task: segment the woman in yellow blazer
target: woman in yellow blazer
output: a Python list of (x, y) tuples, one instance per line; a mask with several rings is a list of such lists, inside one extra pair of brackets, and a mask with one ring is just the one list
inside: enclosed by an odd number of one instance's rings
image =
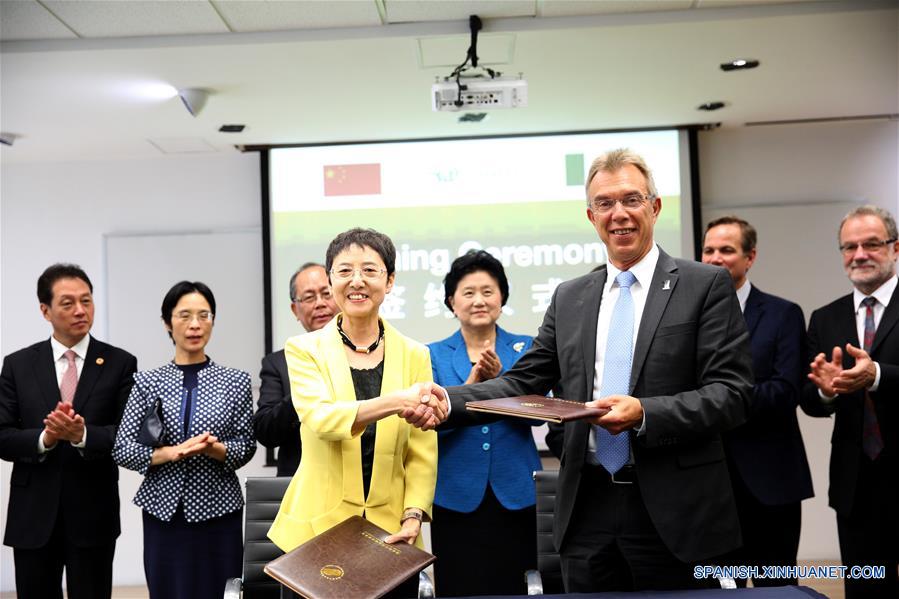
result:
[[(421, 544), (419, 533), (422, 520), (430, 518), (436, 480), (437, 433), (417, 429), (398, 416), (422, 405), (416, 384), (433, 380), (428, 348), (403, 336), (379, 316), (377, 311), (394, 284), (395, 247), (388, 237), (375, 231), (356, 228), (336, 236), (326, 252), (326, 267), (340, 313), (325, 328), (290, 339), (285, 348), (294, 405), (300, 418), (303, 456), (268, 535), (285, 553), (353, 515), (360, 515), (393, 534), (387, 541)], [(417, 580), (413, 579), (404, 591), (416, 595)], [(441, 410), (434, 398), (424, 414)]]

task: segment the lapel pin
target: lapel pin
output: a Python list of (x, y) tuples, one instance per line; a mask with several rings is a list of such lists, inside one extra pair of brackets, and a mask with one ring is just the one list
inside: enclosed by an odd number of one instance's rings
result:
[(671, 289), (670, 284), (670, 280), (665, 280), (664, 284), (663, 285), (662, 290), (669, 290)]
[(95, 362), (97, 365), (101, 365), (104, 364), (105, 359), (101, 357), (97, 357), (99, 358), (96, 358)]
[(518, 352), (519, 353), (521, 352), (524, 346), (524, 342), (516, 342), (513, 346), (514, 351)]

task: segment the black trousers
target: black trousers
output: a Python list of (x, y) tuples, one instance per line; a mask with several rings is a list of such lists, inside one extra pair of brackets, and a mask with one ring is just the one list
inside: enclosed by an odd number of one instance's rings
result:
[(42, 547), (34, 549), (14, 548), (14, 557), (16, 590), (18, 599), (62, 599), (62, 577), (65, 570), (67, 593), (69, 599), (110, 599), (112, 587), (112, 569), (115, 546), (115, 539), (106, 544), (88, 547), (76, 546), (66, 539), (64, 521), (60, 510), (54, 530), (48, 543)]
[(434, 565), (435, 588), (437, 597), (490, 595), (526, 595), (525, 570), (536, 568), (536, 507), (532, 506), (518, 510), (508, 510), (498, 501), (488, 483), (484, 498), (480, 504), (472, 513), (462, 513), (435, 505), (433, 509), (434, 521), (431, 526), (432, 550), (437, 559)]
[(206, 521), (191, 523), (185, 520), (183, 509), (180, 505), (170, 522), (163, 521), (144, 511), (143, 516), (144, 548), (144, 565), (150, 599), (221, 599), (227, 578), (240, 577), (242, 568), (242, 509)]
[(643, 502), (638, 481), (631, 484), (615, 484), (603, 467), (584, 465), (574, 510), (567, 535), (560, 551), (563, 581), (567, 593), (590, 592), (694, 589), (709, 588), (710, 584), (707, 580), (697, 580), (693, 575), (693, 564), (684, 563), (675, 557), (664, 544), (653, 524)]
[[(763, 566), (795, 566), (800, 537), (801, 523), (801, 501), (782, 505), (765, 505), (758, 500), (743, 482), (735, 467), (730, 466), (731, 476), (742, 532), (743, 546), (725, 557), (724, 562), (733, 565), (757, 566), (760, 573)], [(767, 587), (799, 584), (796, 578), (773, 579), (769, 578), (753, 578), (753, 586), (758, 587)], [(747, 587), (747, 579), (736, 579), (738, 587)]]
[(837, 522), (842, 562), (844, 566), (884, 566), (885, 579), (851, 580), (848, 576), (844, 579), (845, 599), (894, 599), (899, 597), (899, 582), (896, 577), (899, 564), (899, 494), (896, 490), (896, 464), (890, 457), (882, 455), (872, 463), (867, 457), (862, 456), (852, 513), (847, 515), (837, 514)]

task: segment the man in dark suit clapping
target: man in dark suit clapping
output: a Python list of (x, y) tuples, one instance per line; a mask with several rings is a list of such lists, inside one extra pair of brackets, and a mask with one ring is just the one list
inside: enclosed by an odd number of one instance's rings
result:
[(899, 245), (896, 221), (887, 211), (874, 206), (859, 206), (844, 217), (839, 229), (839, 245), (845, 270), (854, 288), (852, 292), (813, 312), (808, 329), (810, 354), (813, 358), (809, 379), (803, 390), (801, 406), (810, 416), (827, 417), (835, 415), (830, 466), (829, 504), (836, 511), (841, 556), (844, 566), (876, 566), (884, 568), (885, 577), (876, 579), (844, 578), (847, 599), (896, 598), (899, 594), (897, 571), (899, 560), (899, 494), (896, 483), (899, 477), (899, 319), (896, 267)]
[[(545, 394), (561, 382), (565, 398), (612, 410), (602, 417), (565, 424), (554, 519), (554, 541), (560, 552), (564, 584), (567, 592), (692, 588), (709, 585), (694, 577), (693, 564), (735, 549), (741, 542), (737, 515), (720, 434), (744, 422), (751, 400), (752, 376), (747, 333), (729, 274), (724, 269), (670, 257), (653, 242), (653, 231), (663, 203), (644, 159), (627, 150), (615, 150), (595, 159), (588, 173), (586, 215), (608, 250), (607, 266), (558, 286), (532, 347), (510, 370), (492, 381), (447, 389), (452, 408), (448, 426), (472, 424), (479, 419), (465, 410), (464, 401), (532, 394)], [(423, 393), (441, 393), (437, 387), (425, 385)], [(420, 416), (417, 412), (403, 415), (412, 421)]]
[[(747, 422), (723, 435), (743, 536), (743, 546), (731, 556), (734, 565), (756, 566), (761, 573), (763, 566), (795, 566), (801, 527), (801, 501), (813, 496), (811, 476), (796, 414), (801, 389), (805, 379), (807, 349), (805, 323), (801, 308), (793, 302), (765, 293), (749, 282), (747, 275), (756, 258), (757, 235), (754, 227), (744, 220), (730, 216), (717, 219), (708, 224), (704, 237), (702, 262), (727, 268), (734, 282), (737, 296), (749, 331), (755, 381), (752, 404)], [(797, 584), (797, 579), (757, 578), (752, 580), (755, 587)], [(746, 579), (737, 579), (740, 586), (746, 586)]]
[[(253, 419), (253, 427), (256, 438), (264, 447), (278, 448), (277, 476), (293, 476), (301, 460), (300, 424), (291, 399), (290, 385), (284, 349), (266, 355), (262, 360), (260, 395), (257, 409)], [(307, 332), (320, 329), (331, 320), (337, 312), (336, 304), (331, 293), (328, 277), (324, 267), (317, 263), (305, 263), (290, 278), (291, 309), (297, 319)]]
[(118, 484), (118, 470), (110, 455), (116, 431), (132, 385), (137, 360), (132, 355), (89, 336), (94, 313), (91, 281), (81, 268), (68, 264), (53, 264), (39, 277), (37, 289), (41, 312), (54, 329), (51, 338), (6, 356), (0, 374), (0, 458), (13, 462), (4, 543), (14, 549), (16, 589), (20, 599), (62, 599), (61, 579), (65, 568), (68, 596), (73, 599), (108, 599), (111, 595), (113, 554), (120, 530)]

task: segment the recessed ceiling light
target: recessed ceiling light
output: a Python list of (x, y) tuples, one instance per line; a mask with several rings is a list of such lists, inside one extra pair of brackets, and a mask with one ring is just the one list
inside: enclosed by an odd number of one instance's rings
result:
[(483, 112), (475, 113), (470, 112), (462, 115), (458, 118), (458, 122), (480, 122), (484, 120), (487, 116), (487, 112)]
[(758, 60), (754, 59), (750, 59), (740, 58), (741, 59), (736, 59), (729, 62), (721, 63), (720, 68), (724, 71), (743, 70), (756, 68), (760, 64)]
[(220, 132), (237, 133), (242, 132), (246, 126), (242, 124), (223, 124), (219, 129)]
[(709, 102), (702, 104), (697, 107), (698, 110), (709, 111), (713, 111), (718, 110), (726, 106), (725, 102), (717, 101), (712, 101), (714, 102)]
[(138, 81), (124, 84), (124, 94), (130, 97), (138, 100), (157, 101), (162, 101), (170, 99), (176, 96), (178, 92), (176, 88), (168, 83), (157, 81)]

